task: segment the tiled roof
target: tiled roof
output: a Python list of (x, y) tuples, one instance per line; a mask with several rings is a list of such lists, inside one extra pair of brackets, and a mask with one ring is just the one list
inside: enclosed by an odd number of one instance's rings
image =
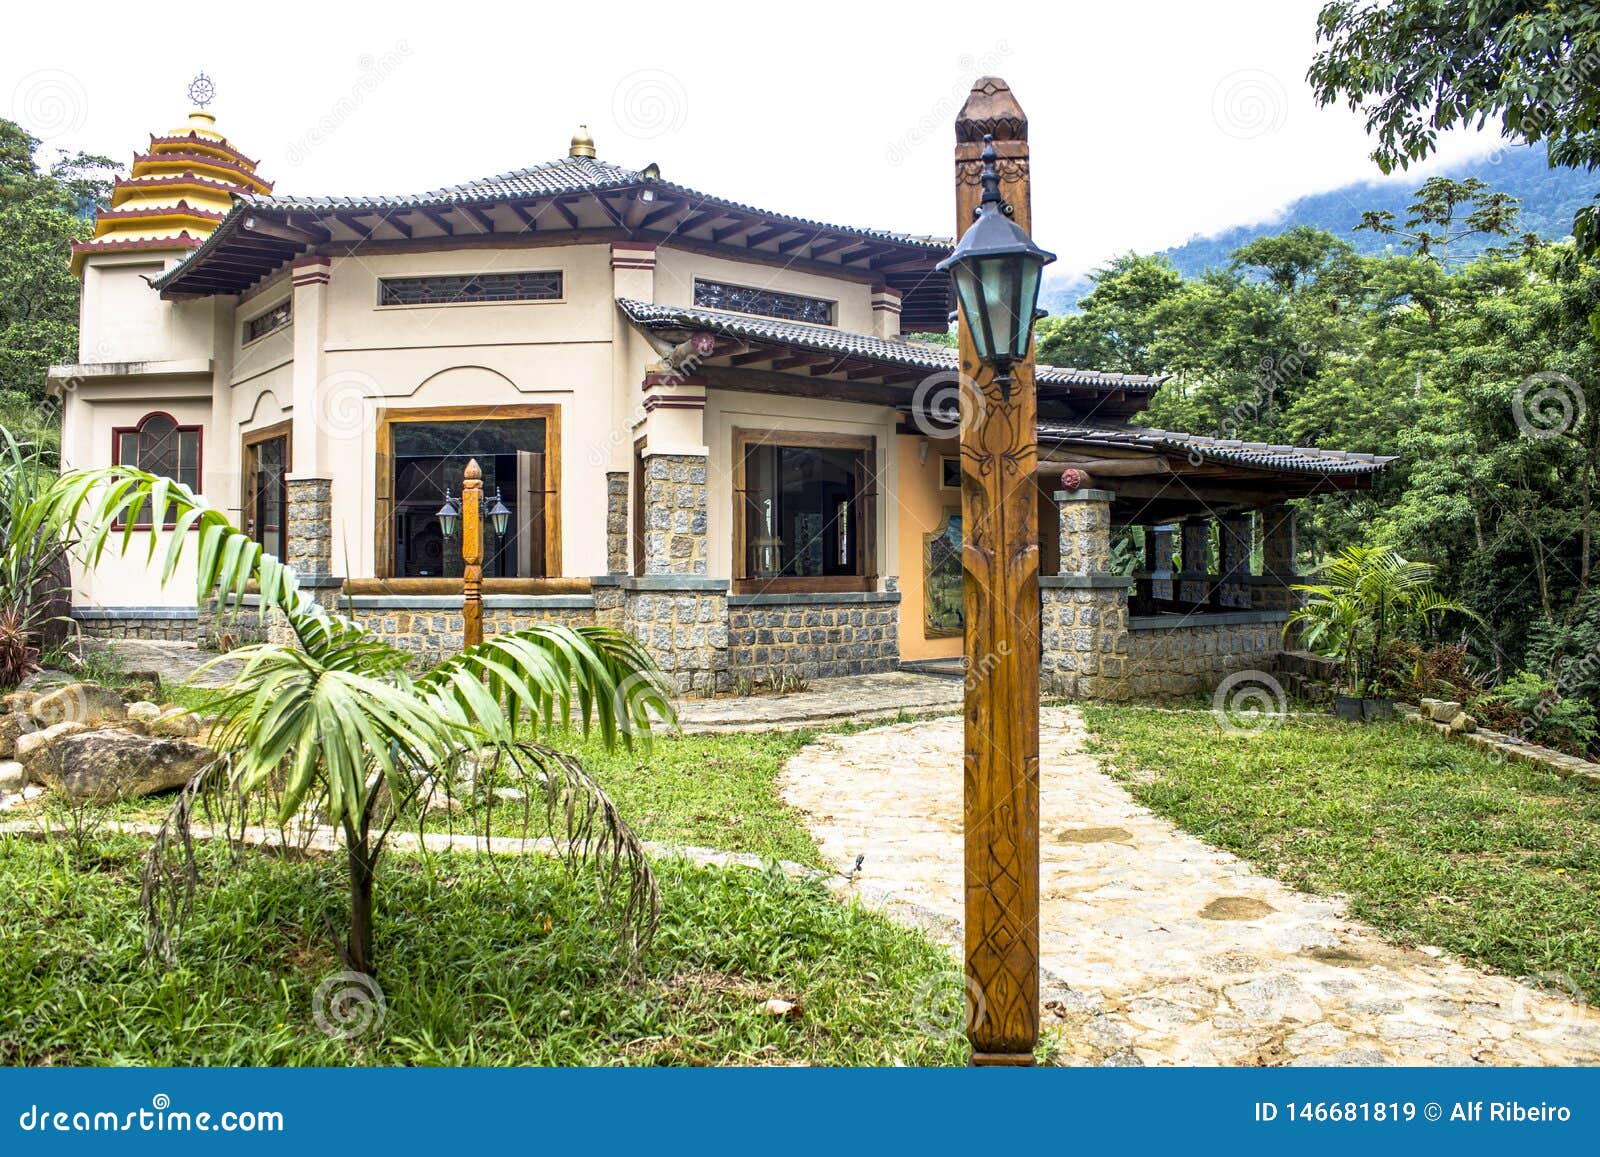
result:
[(949, 251), (954, 243), (947, 239), (916, 236), (882, 230), (831, 225), (804, 218), (780, 214), (714, 196), (633, 170), (588, 157), (568, 157), (491, 177), (408, 196), (294, 198), (259, 195), (241, 196), (240, 203), (257, 208), (296, 212), (363, 212), (460, 205), (478, 205), (571, 193), (602, 192), (650, 183), (655, 189), (673, 193), (707, 207), (716, 206), (758, 215), (804, 227), (823, 229), (940, 252)]
[[(959, 362), (956, 350), (944, 347), (882, 338), (828, 327), (764, 318), (718, 310), (659, 305), (618, 297), (618, 303), (633, 322), (647, 329), (691, 329), (774, 343), (820, 353), (826, 353), (930, 371), (957, 371)], [(1036, 367), (1035, 381), (1043, 385), (1088, 386), (1146, 392), (1156, 389), (1165, 378), (1040, 365)]]
[(1095, 426), (1040, 421), (1038, 431), (1040, 442), (1115, 448), (1146, 449), (1189, 456), (1192, 460), (1278, 471), (1320, 475), (1364, 475), (1378, 472), (1396, 458), (1360, 453), (1254, 442), (1132, 426)]

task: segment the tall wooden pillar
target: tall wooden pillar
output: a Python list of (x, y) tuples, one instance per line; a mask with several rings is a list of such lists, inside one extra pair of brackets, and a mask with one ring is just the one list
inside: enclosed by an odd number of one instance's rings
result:
[(481, 593), (483, 553), (482, 538), (482, 471), (476, 459), (471, 459), (466, 467), (461, 498), (462, 551), (464, 567), (463, 590), (463, 648), (470, 648), (483, 643), (483, 606)]
[[(962, 484), (965, 650), (970, 672), (965, 697), (964, 809), (965, 859), (965, 944), (969, 1010), (968, 1029), (975, 1064), (1031, 1065), (1039, 1024), (1039, 580), (1036, 414), (1033, 356), (1013, 367), (1009, 396), (1004, 398), (992, 372), (979, 362), (964, 318), (958, 334), (962, 374), (961, 480)], [(986, 77), (976, 82), (956, 121), (955, 165), (958, 237), (971, 223), (981, 197), (983, 137), (992, 136), (1005, 198), (1021, 228), (1030, 228), (1027, 119), (1003, 79)]]

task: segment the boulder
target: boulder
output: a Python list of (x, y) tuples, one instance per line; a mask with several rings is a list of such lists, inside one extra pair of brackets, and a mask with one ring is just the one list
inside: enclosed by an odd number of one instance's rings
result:
[(120, 722), (126, 718), (126, 708), (120, 694), (93, 683), (74, 683), (41, 695), (33, 702), (30, 711), (40, 725), (47, 726), (66, 721), (74, 721), (90, 725)]
[(1454, 701), (1432, 701), (1428, 711), (1428, 717), (1435, 722), (1449, 724), (1462, 710), (1462, 703)]
[(0, 714), (19, 713), (24, 713), (28, 711), (36, 696), (31, 692), (23, 690), (17, 690), (0, 697)]
[(139, 736), (122, 729), (86, 730), (58, 739), (28, 764), (29, 777), (74, 802), (109, 802), (181, 787), (215, 759), (210, 749), (180, 740)]
[(1470, 715), (1464, 712), (1459, 712), (1449, 721), (1448, 730), (1453, 733), (1469, 733), (1476, 730), (1476, 720)]
[(200, 721), (196, 716), (181, 708), (175, 708), (164, 712), (155, 719), (149, 722), (149, 730), (152, 735), (169, 738), (191, 738), (197, 735), (200, 729)]
[(16, 741), (25, 731), (33, 729), (31, 722), (26, 716), (19, 714), (0, 715), (0, 759), (12, 759), (16, 753)]
[(123, 698), (129, 702), (140, 700), (153, 700), (159, 696), (161, 688), (161, 679), (159, 673), (152, 671), (130, 671), (123, 673), (122, 680), (126, 685), (123, 692)]
[(127, 705), (127, 717), (131, 720), (141, 720), (148, 723), (154, 721), (162, 715), (162, 708), (155, 703), (147, 701), (137, 701)]
[(25, 769), (21, 763), (14, 761), (0, 762), (0, 794), (21, 792), (27, 781)]
[(87, 724), (74, 720), (68, 720), (42, 729), (26, 731), (17, 737), (15, 748), (16, 759), (27, 765), (56, 741), (89, 730)]

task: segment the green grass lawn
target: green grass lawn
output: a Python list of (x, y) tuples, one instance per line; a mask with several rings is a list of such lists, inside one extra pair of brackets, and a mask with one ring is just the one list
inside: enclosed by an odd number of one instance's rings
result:
[(1292, 716), (1273, 729), (1239, 736), (1219, 731), (1209, 712), (1168, 713), (1136, 708), (1086, 707), (1085, 716), (1111, 769), (1140, 801), (1211, 844), (1233, 851), (1296, 887), (1320, 894), (1346, 893), (1350, 913), (1404, 942), (1435, 945), (1513, 975), (1561, 974), (1593, 1001), (1600, 1001), (1600, 795), (1523, 765), (1502, 762), (1407, 724), (1352, 725), (1313, 716)]
[[(343, 927), (345, 896), (341, 862), (246, 853), (234, 862), (216, 845), (202, 850), (206, 879), (174, 968), (147, 959), (137, 901), (143, 841), (107, 835), (79, 853), (71, 841), (0, 838), (0, 891), (8, 897), (0, 941), (0, 1064), (344, 1065), (348, 1064), (821, 1064), (962, 1063), (967, 1051), (960, 1034), (961, 979), (953, 957), (912, 932), (831, 897), (819, 883), (751, 869), (697, 869), (681, 861), (657, 862), (663, 897), (661, 930), (631, 976), (591, 883), (543, 857), (390, 856), (378, 888), (377, 973), (388, 1011), (378, 1031), (356, 1040), (332, 1038), (317, 1027), (312, 1004), (318, 983), (341, 968), (326, 920)], [(771, 997), (793, 1001), (797, 1012), (778, 1018), (762, 1008)]]

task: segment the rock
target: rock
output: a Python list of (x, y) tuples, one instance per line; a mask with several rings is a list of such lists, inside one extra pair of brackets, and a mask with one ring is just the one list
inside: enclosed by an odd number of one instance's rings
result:
[(1464, 712), (1459, 712), (1449, 721), (1448, 730), (1453, 733), (1474, 732), (1477, 725), (1475, 719), (1470, 715)]
[(31, 713), (41, 725), (47, 726), (66, 721), (74, 721), (89, 725), (105, 723), (119, 723), (127, 717), (126, 707), (120, 695), (96, 684), (79, 682), (68, 685), (42, 695), (32, 703)]
[(519, 789), (512, 787), (499, 787), (494, 790), (494, 795), (500, 799), (515, 802), (523, 801), (527, 798), (526, 793)]
[(1432, 721), (1449, 724), (1462, 710), (1462, 703), (1454, 701), (1433, 701), (1428, 711), (1428, 716)]
[(0, 698), (0, 714), (24, 713), (30, 708), (35, 697), (32, 692), (19, 690), (11, 692)]
[(0, 759), (9, 759), (15, 756), (17, 739), (26, 730), (31, 729), (31, 723), (26, 716), (19, 714), (0, 715)]
[(773, 998), (764, 1002), (762, 1006), (763, 1012), (774, 1017), (795, 1017), (799, 1015), (797, 1005), (789, 1001), (777, 998)]
[(17, 737), (15, 755), (18, 760), (26, 765), (56, 741), (89, 730), (87, 724), (74, 720), (69, 720), (38, 730), (25, 732)]
[(13, 761), (0, 762), (0, 793), (21, 792), (26, 784), (27, 778), (23, 765), (19, 762)]
[(122, 677), (129, 686), (123, 691), (123, 696), (126, 701), (143, 700), (153, 700), (160, 694), (161, 680), (158, 672), (141, 670), (125, 672)]
[(147, 701), (137, 701), (127, 705), (127, 715), (129, 719), (151, 722), (160, 717), (163, 709), (157, 704)]
[(199, 734), (200, 726), (199, 721), (195, 716), (184, 709), (179, 708), (167, 711), (149, 723), (149, 729), (152, 735), (170, 738), (191, 738)]
[(30, 777), (73, 802), (108, 802), (181, 787), (212, 762), (214, 755), (208, 748), (176, 739), (143, 737), (122, 729), (83, 730), (59, 739), (27, 765)]
[(1439, 702), (1437, 699), (1424, 697), (1419, 699), (1419, 711), (1422, 716), (1426, 718), (1431, 718), (1433, 707)]

